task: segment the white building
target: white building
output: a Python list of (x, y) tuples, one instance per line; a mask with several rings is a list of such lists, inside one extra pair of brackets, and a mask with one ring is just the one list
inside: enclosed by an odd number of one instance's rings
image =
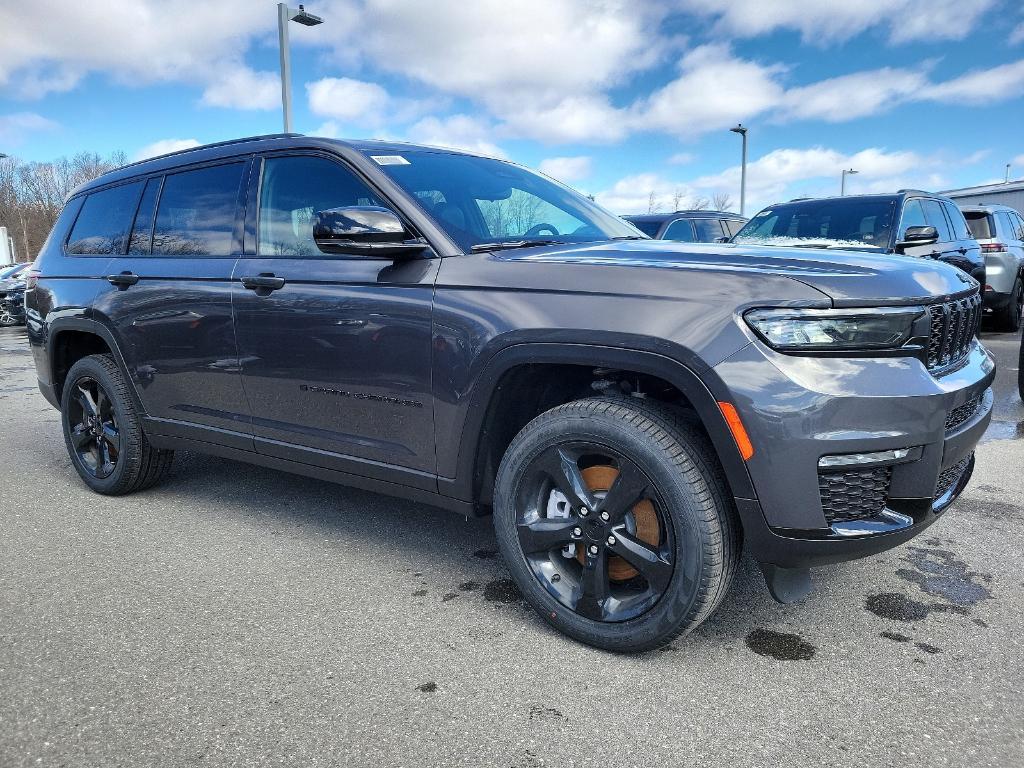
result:
[(940, 193), (963, 205), (980, 205), (984, 204), (999, 205), (1005, 205), (1013, 208), (1024, 216), (1024, 180), (1006, 182), (952, 190)]
[(6, 227), (0, 226), (0, 267), (8, 266), (15, 263), (17, 255), (15, 250), (13, 237), (9, 236)]

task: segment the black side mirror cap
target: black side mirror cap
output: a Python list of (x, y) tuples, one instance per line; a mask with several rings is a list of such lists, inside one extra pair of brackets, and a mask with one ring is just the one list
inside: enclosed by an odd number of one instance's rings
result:
[(921, 246), (933, 244), (938, 241), (938, 232), (936, 228), (932, 226), (912, 226), (907, 228), (903, 240), (896, 243), (896, 248), (899, 249), (915, 246)]
[(346, 206), (317, 212), (313, 227), (313, 238), (320, 250), (326, 253), (344, 254), (370, 257), (391, 258), (415, 256), (427, 249), (428, 245), (425, 241), (413, 238), (399, 217), (389, 209), (377, 206)]

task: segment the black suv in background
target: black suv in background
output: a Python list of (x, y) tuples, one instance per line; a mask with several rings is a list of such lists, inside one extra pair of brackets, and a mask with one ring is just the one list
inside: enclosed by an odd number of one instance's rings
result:
[(670, 213), (663, 213), (628, 215), (622, 217), (651, 238), (684, 242), (721, 242), (733, 237), (748, 220), (736, 214), (719, 211), (695, 210), (681, 210)]
[(936, 259), (955, 265), (985, 286), (985, 259), (958, 206), (950, 199), (917, 190), (902, 190), (894, 194), (872, 194), (825, 198), (799, 199), (770, 206), (757, 213), (735, 236), (734, 242), (774, 246), (862, 250)]
[(0, 327), (14, 326), (23, 324), (25, 320), (25, 314), (24, 299), (27, 273), (31, 265), (26, 263), (7, 267), (0, 271)]
[(127, 166), (88, 183), (71, 195), (27, 281), (28, 332), (42, 393), (59, 411), (74, 470), (92, 490), (114, 496), (150, 487), (167, 475), (175, 449), (194, 450), (388, 493), (472, 515), (492, 512), (498, 546), (521, 592), (547, 622), (579, 640), (616, 651), (651, 649), (701, 624), (725, 597), (743, 546), (760, 563), (772, 595), (784, 602), (810, 591), (809, 567), (876, 553), (909, 540), (937, 520), (969, 482), (976, 444), (991, 418), (994, 360), (973, 334), (981, 303), (977, 281), (947, 264), (853, 251), (656, 242), (574, 191), (518, 165), (463, 153), (395, 143), (338, 141), (285, 134), (206, 146)]

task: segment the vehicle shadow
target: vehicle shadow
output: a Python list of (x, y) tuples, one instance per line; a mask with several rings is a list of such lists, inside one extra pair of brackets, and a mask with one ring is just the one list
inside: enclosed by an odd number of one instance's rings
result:
[[(533, 618), (532, 626), (550, 638), (557, 635), (524, 604), (510, 580), (498, 552), (490, 517), (467, 519), (445, 510), (356, 489), (224, 459), (184, 452), (177, 454), (173, 476), (149, 493), (176, 496), (193, 507), (198, 504), (225, 515), (240, 516), (268, 527), (268, 536), (282, 528), (302, 531), (318, 540), (387, 551), (389, 561), (418, 571), (432, 593), (444, 593), (465, 582), (477, 583), (500, 594), (499, 602), (521, 606)], [(686, 645), (713, 646), (734, 645), (754, 628), (775, 625), (801, 608), (780, 606), (769, 597), (757, 563), (745, 555), (728, 596), (714, 615), (685, 641)], [(820, 589), (842, 576), (842, 565), (815, 570), (814, 579)], [(509, 627), (523, 625), (523, 614), (509, 613)]]

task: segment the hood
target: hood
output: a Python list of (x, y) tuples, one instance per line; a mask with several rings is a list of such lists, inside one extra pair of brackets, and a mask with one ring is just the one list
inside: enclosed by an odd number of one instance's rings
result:
[(978, 282), (956, 267), (929, 259), (862, 251), (748, 245), (744, 244), (696, 244), (654, 240), (638, 240), (559, 245), (500, 252), (497, 256), (502, 259), (538, 262), (554, 262), (627, 266), (642, 268), (727, 271), (749, 274), (761, 273), (790, 278), (828, 295), (836, 306), (877, 305), (895, 305), (933, 302), (977, 289)]

